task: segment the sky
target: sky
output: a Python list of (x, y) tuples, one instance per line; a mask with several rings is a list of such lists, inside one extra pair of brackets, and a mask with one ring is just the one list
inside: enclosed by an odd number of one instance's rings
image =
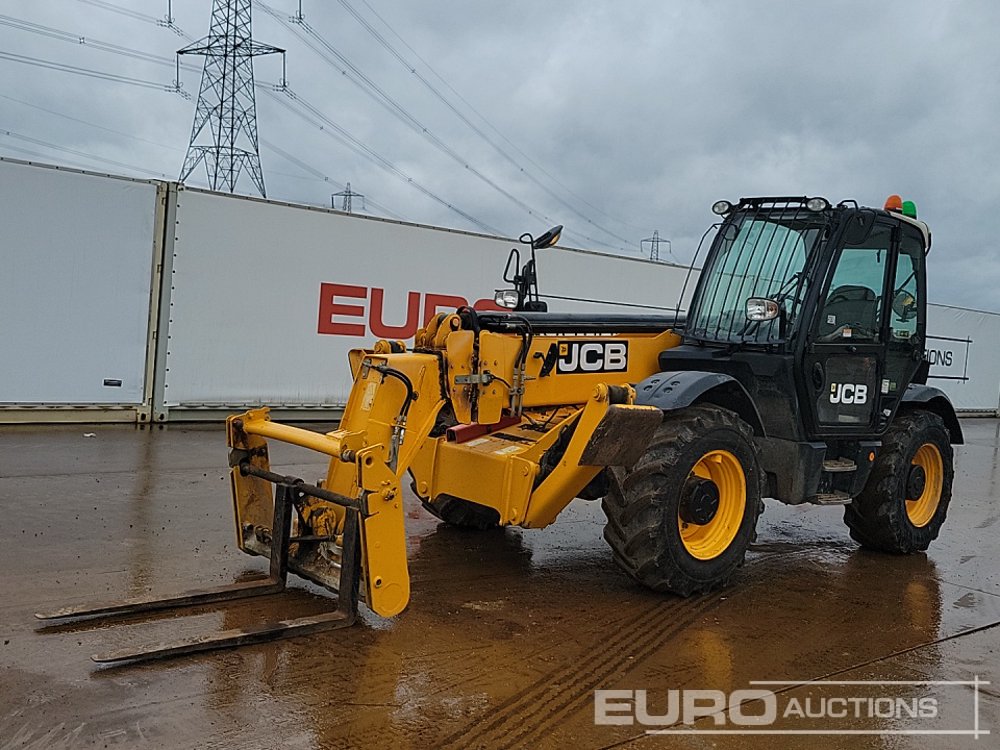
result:
[[(293, 23), (300, 0), (270, 0), (253, 3), (254, 39), (286, 49), (287, 90), (275, 88), (283, 75), (280, 56), (255, 60), (260, 151), (268, 198), (324, 205), (349, 182), (369, 214), (515, 237), (563, 223), (564, 245), (635, 256), (650, 250), (641, 240), (659, 231), (661, 259), (690, 263), (703, 233), (713, 222), (712, 202), (754, 195), (814, 195), (878, 206), (893, 192), (914, 201), (933, 234), (928, 283), (930, 301), (1000, 311), (1000, 261), (991, 218), (1000, 199), (1000, 44), (1000, 4), (992, 0), (842, 2), (684, 0), (470, 2), (466, 0), (301, 0), (303, 23)], [(0, 0), (0, 155), (123, 174), (176, 180), (182, 168), (194, 114), (202, 58), (184, 57), (181, 94), (172, 91), (174, 51), (208, 33), (210, 0)], [(187, 184), (206, 186), (205, 172), (195, 171)], [(85, 76), (41, 64), (85, 68)], [(237, 192), (254, 193), (253, 183), (244, 178)]]

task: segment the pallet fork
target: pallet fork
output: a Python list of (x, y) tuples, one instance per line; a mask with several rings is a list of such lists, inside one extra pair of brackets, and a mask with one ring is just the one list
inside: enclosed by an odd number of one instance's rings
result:
[(305, 548), (338, 541), (332, 536), (292, 535), (292, 514), (300, 512), (302, 502), (310, 497), (335, 504), (345, 510), (340, 556), (339, 567), (338, 603), (336, 609), (327, 613), (218, 632), (165, 643), (158, 643), (95, 655), (91, 658), (100, 665), (140, 661), (263, 642), (348, 627), (354, 623), (357, 617), (361, 566), (361, 517), (363, 510), (361, 501), (336, 494), (293, 477), (280, 475), (242, 461), (234, 468), (242, 477), (253, 477), (275, 484), (273, 520), (269, 536), (269, 575), (265, 579), (185, 592), (166, 598), (141, 597), (113, 603), (72, 607), (34, 615), (44, 621), (92, 618), (97, 619), (237, 600), (278, 593), (285, 590), (292, 544), (299, 553)]

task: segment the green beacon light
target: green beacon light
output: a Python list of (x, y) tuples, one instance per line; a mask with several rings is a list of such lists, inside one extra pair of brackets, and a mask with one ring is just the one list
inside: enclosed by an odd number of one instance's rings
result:
[(908, 200), (902, 202), (902, 211), (903, 215), (912, 218), (917, 219), (917, 210), (914, 202)]

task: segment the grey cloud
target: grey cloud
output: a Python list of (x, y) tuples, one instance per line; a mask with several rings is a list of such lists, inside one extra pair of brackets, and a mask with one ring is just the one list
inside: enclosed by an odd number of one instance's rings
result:
[[(714, 199), (764, 193), (818, 194), (878, 204), (892, 191), (914, 199), (933, 230), (931, 299), (1000, 310), (1000, 271), (990, 220), (1000, 189), (996, 168), (999, 52), (994, 40), (1000, 6), (991, 2), (671, 2), (414, 2), (369, 0), (374, 8), (478, 110), (549, 173), (602, 212), (586, 207), (517, 156), (520, 163), (584, 214), (634, 243), (657, 228), (685, 261), (712, 218), (707, 208)], [(262, 12), (255, 13), (256, 37), (288, 48), (291, 87), (367, 144), (438, 194), (510, 235), (543, 226), (543, 214), (582, 234), (623, 245), (562, 206), (467, 128), (378, 45), (337, 2), (304, 2), (308, 22), (473, 166), (538, 211), (531, 217), (408, 129)], [(176, 176), (187, 142), (194, 104), (173, 95), (1, 62), (6, 81), (0, 92), (144, 139), (139, 141), (78, 124), (0, 98), (0, 127), (29, 132), (44, 140)], [(362, 159), (263, 95), (259, 100), (260, 135), (316, 169), (416, 221), (466, 227), (463, 220)], [(0, 12), (169, 57), (184, 42), (169, 31), (71, 0), (33, 3), (0, 0)], [(0, 27), (1, 49), (168, 83), (173, 70)], [(325, 204), (335, 190), (265, 146), (262, 151), (270, 196)], [(176, 21), (192, 36), (204, 35), (208, 24), (208, 0), (175, 0)], [(370, 13), (361, 0), (350, 2), (409, 58), (417, 61)], [(263, 58), (256, 66), (260, 80), (276, 81), (280, 63)], [(166, 1), (128, 4), (156, 17), (166, 12)], [(289, 15), (296, 9), (294, 0), (268, 0)], [(185, 89), (195, 94), (199, 75), (184, 72)], [(0, 153), (27, 144), (0, 137)]]

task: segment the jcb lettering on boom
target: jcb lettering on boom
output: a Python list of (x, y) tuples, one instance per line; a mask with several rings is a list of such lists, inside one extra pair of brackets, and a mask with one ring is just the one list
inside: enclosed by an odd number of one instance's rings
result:
[(619, 372), (626, 371), (628, 367), (628, 341), (581, 342), (571, 341), (559, 341), (558, 372), (563, 374), (605, 372)]

